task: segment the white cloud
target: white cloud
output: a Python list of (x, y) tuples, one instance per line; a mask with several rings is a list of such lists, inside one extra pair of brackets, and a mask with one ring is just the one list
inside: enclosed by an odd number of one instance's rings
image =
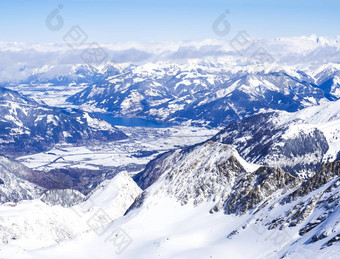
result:
[[(221, 40), (209, 39), (200, 41), (169, 42), (155, 43), (137, 43), (133, 42), (110, 44), (100, 44), (108, 55), (108, 60), (114, 64), (128, 63), (141, 64), (152, 62), (167, 62), (180, 63), (195, 59), (210, 61), (210, 60), (233, 59), (242, 62), (246, 61), (251, 54), (245, 52), (243, 59), (231, 46), (229, 42)], [(51, 78), (59, 73), (65, 73), (70, 69), (69, 65), (84, 64), (80, 56), (87, 46), (84, 46), (77, 50), (72, 50), (67, 44), (32, 44), (13, 42), (0, 42), (0, 82), (11, 81), (19, 81), (25, 79), (38, 68), (45, 66), (53, 66), (54, 68), (49, 70), (47, 76)], [(283, 38), (270, 40), (256, 40), (250, 52), (261, 46), (274, 58), (276, 62), (284, 62), (288, 64), (308, 64), (316, 61), (320, 63), (331, 62), (336, 63), (340, 58), (340, 36), (335, 39), (323, 38), (312, 35), (308, 37)]]

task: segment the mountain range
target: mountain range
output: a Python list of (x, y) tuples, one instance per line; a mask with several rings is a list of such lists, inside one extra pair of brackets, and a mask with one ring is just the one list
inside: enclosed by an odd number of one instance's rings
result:
[[(105, 46), (120, 62), (96, 66), (73, 64), (46, 65), (35, 69), (23, 67), (21, 72), (31, 72), (16, 81), (3, 81), (0, 91), (0, 154), (0, 182), (0, 257), (11, 258), (243, 258), (339, 258), (340, 234), (340, 94), (339, 39), (329, 40), (313, 36), (292, 39), (258, 40), (253, 47), (260, 46), (271, 52), (275, 61), (267, 66), (253, 65), (254, 61), (223, 44), (185, 43), (179, 49), (171, 45), (154, 48), (154, 56), (144, 45), (138, 49), (127, 49), (130, 45), (117, 51)], [(150, 144), (134, 139), (138, 145), (125, 146), (128, 152), (149, 161), (140, 172), (88, 170), (81, 168), (57, 168), (48, 172), (33, 170), (15, 160), (18, 156), (46, 151), (58, 145), (80, 146), (99, 145), (92, 155), (104, 144), (111, 145), (114, 141), (127, 140), (134, 134), (144, 137), (141, 130), (136, 133), (112, 125), (101, 118), (103, 114), (107, 116), (145, 119), (183, 127), (189, 125), (219, 129), (217, 134), (199, 143), (169, 150), (151, 159), (150, 151), (136, 155), (139, 148)], [(60, 93), (48, 99), (55, 99), (56, 106), (46, 104), (39, 88), (56, 87)], [(135, 53), (134, 62), (128, 62), (119, 53)], [(0, 44), (4, 51), (14, 52), (5, 43)], [(66, 91), (74, 86), (80, 91)], [(26, 89), (24, 94), (14, 89)]]
[(314, 77), (302, 71), (293, 72), (279, 68), (267, 71), (259, 71), (249, 72), (249, 66), (231, 72), (224, 64), (202, 63), (183, 65), (164, 65), (150, 64), (134, 67), (123, 68), (118, 75), (108, 77), (88, 87), (67, 99), (71, 104), (79, 106), (87, 110), (98, 110), (112, 114), (117, 117), (139, 117), (173, 123), (189, 123), (198, 125), (223, 126), (233, 122), (241, 120), (258, 112), (262, 109), (272, 109), (293, 112), (311, 106), (338, 99), (339, 97), (336, 73), (330, 73), (331, 67), (317, 73)]
[[(76, 256), (86, 257), (114, 255), (118, 246), (104, 240), (111, 233), (116, 233), (117, 228), (130, 237), (129, 245), (121, 255), (123, 259), (137, 256), (190, 257), (210, 257), (223, 258), (226, 248), (234, 258), (249, 258), (256, 256), (263, 258), (295, 258), (301, 256), (332, 258), (337, 256), (340, 231), (338, 221), (340, 170), (338, 158), (339, 134), (339, 100), (308, 108), (292, 113), (281, 111), (260, 113), (226, 127), (214, 137), (202, 143), (162, 154), (150, 162), (143, 171), (134, 176), (134, 181), (125, 173), (120, 173), (111, 180), (103, 182), (87, 195), (71, 190), (48, 190), (23, 180), (25, 189), (18, 189), (20, 199), (7, 204), (18, 208), (10, 212), (13, 217), (23, 211), (26, 224), (10, 231), (6, 226), (1, 232), (3, 240), (12, 246), (13, 251), (23, 256), (50, 257), (54, 254), (68, 258)], [(30, 215), (29, 201), (47, 214), (61, 215), (53, 218), (54, 226), (46, 234), (44, 243), (48, 248), (23, 246), (26, 250), (20, 250), (20, 243), (25, 244), (27, 239), (40, 240), (38, 229), (28, 236), (22, 229), (34, 226), (34, 220), (46, 220), (44, 216)], [(9, 190), (10, 182), (17, 184), (17, 177), (32, 180), (31, 171), (4, 157), (1, 163), (4, 168), (15, 168), (5, 174), (14, 174), (18, 171), (25, 173), (8, 178), (3, 177), (4, 187)], [(88, 222), (99, 213), (103, 219), (92, 231), (88, 231), (93, 225)], [(236, 247), (243, 247), (245, 241), (250, 248), (240, 253)], [(99, 250), (79, 249), (95, 244)], [(74, 224), (79, 210), (82, 220)], [(50, 246), (54, 241), (63, 244)], [(45, 229), (45, 225), (41, 223), (39, 229)], [(14, 223), (6, 220), (5, 225)]]

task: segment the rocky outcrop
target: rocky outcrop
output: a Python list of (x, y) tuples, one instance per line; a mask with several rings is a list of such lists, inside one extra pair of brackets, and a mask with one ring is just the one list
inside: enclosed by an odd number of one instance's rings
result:
[(313, 191), (318, 189), (327, 183), (329, 183), (331, 179), (335, 177), (340, 175), (340, 161), (336, 161), (331, 163), (327, 163), (323, 165), (321, 170), (305, 182), (295, 191), (286, 198), (283, 202), (286, 203), (308, 194)]
[(299, 184), (300, 180), (278, 168), (262, 167), (249, 164), (241, 158), (235, 149), (231, 146), (211, 141), (210, 141), (192, 147), (174, 151), (160, 156), (148, 164), (146, 168), (137, 179), (141, 180), (146, 179), (149, 187), (144, 192), (135, 202), (130, 210), (141, 206), (146, 198), (160, 192), (174, 197), (183, 205), (188, 203), (192, 203), (196, 206), (205, 202), (211, 201), (215, 204), (211, 209), (211, 213), (224, 209), (225, 213), (230, 214), (242, 214), (253, 209), (275, 192), (279, 191), (285, 193)]
[(279, 190), (286, 191), (294, 187), (299, 183), (299, 179), (298, 179), (278, 168), (261, 167), (253, 173), (249, 173), (245, 175), (238, 180), (234, 186), (230, 196), (227, 200), (224, 205), (224, 209), (227, 214), (240, 214), (244, 213), (249, 210), (255, 208), (259, 204), (270, 197), (270, 195)]

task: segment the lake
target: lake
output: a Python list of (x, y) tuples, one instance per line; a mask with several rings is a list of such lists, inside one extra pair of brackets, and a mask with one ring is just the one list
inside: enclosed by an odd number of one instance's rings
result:
[(172, 127), (173, 125), (174, 124), (165, 123), (139, 118), (128, 118), (114, 117), (113, 115), (104, 113), (94, 113), (97, 117), (102, 119), (111, 124), (115, 126), (136, 127), (144, 127), (157, 128), (161, 128)]

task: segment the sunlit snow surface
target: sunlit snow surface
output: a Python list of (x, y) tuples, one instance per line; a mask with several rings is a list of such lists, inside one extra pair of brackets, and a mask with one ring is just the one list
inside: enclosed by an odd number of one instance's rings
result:
[[(238, 236), (232, 239), (226, 238), (230, 232), (239, 227), (252, 218), (251, 215), (237, 216), (227, 216), (222, 213), (210, 214), (207, 211), (212, 204), (207, 204), (194, 208), (190, 205), (182, 206), (174, 200), (164, 197), (141, 210), (112, 222), (104, 234), (99, 235), (92, 231), (81, 235), (71, 240), (42, 249), (24, 249), (13, 246), (0, 246), (4, 250), (6, 258), (98, 258), (216, 258), (220, 259), (231, 258), (279, 258), (282, 252), (290, 249), (287, 245), (299, 236), (293, 231), (286, 231), (286, 243), (275, 240), (276, 230), (262, 232), (252, 223)], [(294, 253), (286, 258), (337, 258), (338, 247), (334, 246), (324, 251), (311, 248), (305, 248), (301, 243), (297, 243), (293, 248)], [(121, 227), (133, 242), (122, 251), (117, 250), (117, 246), (107, 239), (110, 233)], [(29, 247), (29, 241), (24, 245)]]
[(1, 258), (21, 258), (21, 256), (27, 257), (26, 250), (30, 250), (39, 248), (52, 246), (85, 233), (93, 231), (97, 233), (95, 224), (98, 218), (104, 218), (108, 222), (122, 216), (127, 209), (141, 192), (141, 190), (126, 172), (120, 172), (114, 179), (104, 182), (94, 190), (91, 196), (85, 201), (72, 207), (66, 208), (59, 206), (49, 206), (38, 200), (28, 201), (23, 201), (17, 204), (9, 203), (0, 206), (0, 237), (1, 241), (0, 250), (0, 254)]

